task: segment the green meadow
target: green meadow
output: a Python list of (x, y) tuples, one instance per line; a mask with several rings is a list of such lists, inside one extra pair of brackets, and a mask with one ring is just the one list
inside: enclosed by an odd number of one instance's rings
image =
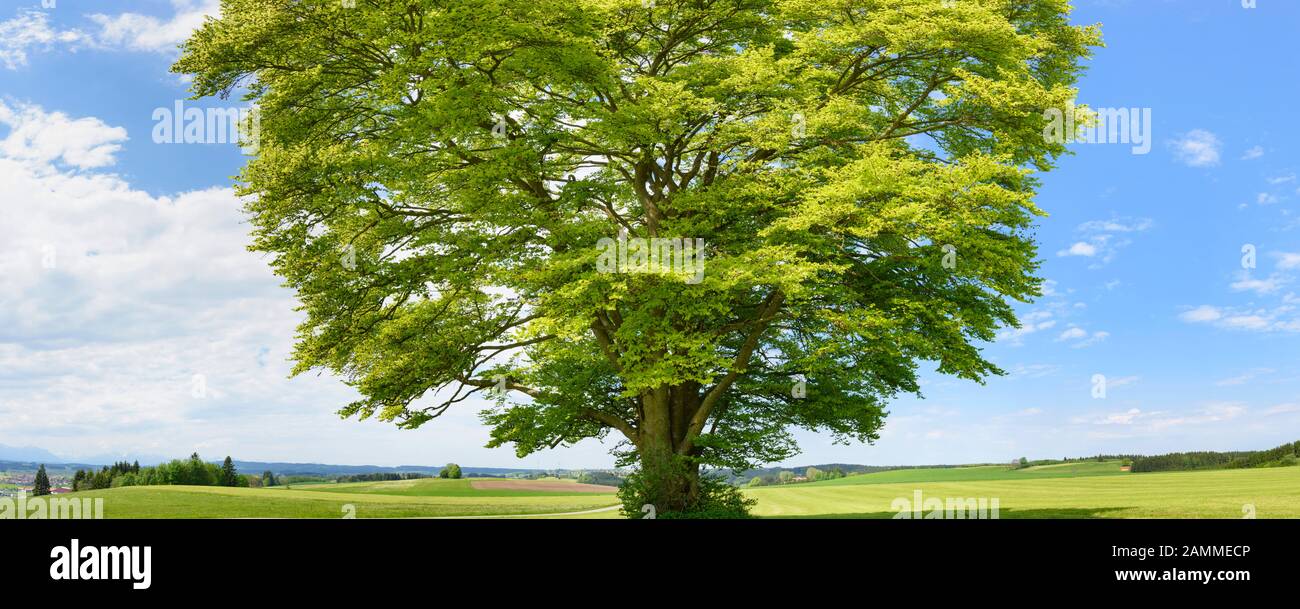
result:
[(338, 493), (333, 486), (315, 486), (309, 489), (247, 488), (172, 486), (127, 487), (70, 494), (63, 497), (88, 498), (103, 498), (105, 518), (341, 518), (352, 515), (358, 518), (407, 518), (462, 517), (505, 515), (539, 515), (581, 512), (613, 506), (617, 503), (612, 493), (577, 493), (565, 495), (548, 492), (503, 495), (496, 491), (469, 492), (461, 493), (450, 484), (443, 494), (412, 494), (410, 487), (395, 486), (386, 494), (382, 486), (396, 483), (384, 482), (348, 486)]
[(954, 467), (917, 468), (893, 470), (801, 484), (800, 486), (832, 486), (921, 482), (1010, 480), (1026, 480), (1088, 476), (1129, 475), (1122, 470), (1120, 461), (1087, 461), (1031, 467), (1022, 469), (1012, 469), (1005, 465), (981, 465)]
[[(471, 479), (444, 479), (431, 478), (414, 480), (334, 484), (319, 484), (302, 488), (303, 491), (355, 494), (418, 497), (556, 497), (591, 496), (592, 493), (573, 490), (534, 489), (494, 489), (473, 488)], [(576, 481), (555, 478), (538, 480), (538, 482), (548, 482), (552, 485), (569, 485), (577, 487)], [(293, 490), (298, 490), (295, 484)]]
[[(895, 470), (819, 482), (742, 489), (755, 502), (754, 514), (770, 518), (892, 518), (897, 512), (891, 507), (896, 499), (912, 500), (918, 489), (924, 498), (999, 500), (999, 518), (1242, 518), (1249, 504), (1257, 518), (1300, 518), (1300, 467), (1131, 474), (1120, 470), (1119, 462), (1082, 462), (1020, 469), (997, 465)], [(107, 518), (343, 518), (415, 518), (516, 516), (534, 518), (619, 518), (618, 510), (606, 510), (619, 502), (612, 492), (585, 492), (571, 480), (512, 481), (509, 488), (475, 488), (471, 480), (420, 479), (399, 481), (309, 485), (260, 489), (174, 486), (129, 487), (72, 494), (66, 497), (104, 498)]]
[(893, 518), (897, 512), (890, 507), (896, 498), (911, 500), (918, 489), (925, 498), (974, 498), (999, 499), (999, 518), (1242, 518), (1249, 504), (1257, 518), (1300, 518), (1300, 467), (1132, 474), (1120, 471), (1118, 462), (1085, 467), (1053, 466), (1015, 470), (1002, 466), (898, 470), (813, 483), (745, 489), (746, 495), (757, 500), (755, 515), (768, 517), (839, 518)]

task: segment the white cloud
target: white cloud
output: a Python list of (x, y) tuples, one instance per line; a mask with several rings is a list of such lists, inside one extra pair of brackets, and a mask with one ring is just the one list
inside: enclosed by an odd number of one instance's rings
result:
[(1258, 368), (1246, 372), (1240, 375), (1221, 380), (1215, 383), (1218, 386), (1234, 386), (1243, 385), (1261, 376), (1273, 373), (1274, 369), (1264, 368)]
[(28, 64), (28, 51), (35, 49), (41, 50), (51, 48), (55, 46), (76, 47), (90, 43), (90, 36), (75, 30), (60, 31), (51, 26), (47, 12), (32, 10), (21, 10), (16, 17), (0, 22), (0, 64), (12, 71)]
[(1230, 316), (1222, 320), (1223, 325), (1232, 328), (1255, 330), (1259, 330), (1266, 329), (1270, 324), (1268, 319), (1259, 315), (1236, 315)]
[(1043, 330), (1049, 329), (1055, 326), (1057, 322), (1054, 320), (1050, 320), (1042, 322), (1022, 324), (1021, 328), (1006, 329), (998, 334), (998, 340), (1007, 340), (1013, 344), (1020, 344), (1022, 338), (1030, 334)]
[[(611, 465), (607, 447), (589, 439), (572, 448), (519, 460), (509, 451), (483, 448), (489, 439), (476, 414), (486, 404), (474, 399), (417, 432), (397, 430), (390, 424), (343, 421), (332, 411), (356, 398), (355, 391), (329, 375), (307, 375), (287, 381), (294, 331), (301, 318), (293, 293), (272, 273), (263, 256), (245, 250), (250, 238), (239, 200), (229, 188), (208, 188), (166, 197), (146, 193), (107, 169), (126, 132), (94, 118), (73, 118), (33, 106), (7, 107), (0, 140), (22, 143), (0, 147), (0, 277), (0, 323), (6, 337), (0, 344), (0, 444), (37, 445), (67, 458), (137, 455), (182, 456), (201, 449), (203, 456), (343, 463), (442, 463), (452, 454), (460, 461), (489, 466), (553, 467), (559, 460), (588, 468)], [(203, 398), (193, 395), (195, 374), (207, 384)]]
[(1183, 313), (1179, 316), (1183, 321), (1195, 323), (1216, 321), (1223, 317), (1222, 312), (1216, 307), (1208, 305), (1203, 305)]
[(1057, 340), (1059, 341), (1072, 340), (1086, 337), (1088, 332), (1078, 327), (1071, 327), (1060, 334)]
[(1180, 413), (1165, 411), (1144, 411), (1139, 408), (1131, 408), (1125, 411), (1073, 418), (1073, 423), (1101, 426), (1116, 426), (1136, 428), (1136, 432), (1157, 433), (1170, 428), (1189, 425), (1199, 425), (1223, 422), (1239, 418), (1247, 412), (1247, 408), (1239, 402), (1221, 402), (1210, 404), (1191, 411)]
[(1206, 305), (1183, 313), (1179, 318), (1190, 323), (1212, 323), (1216, 326), (1227, 329), (1266, 332), (1300, 332), (1300, 317), (1296, 307), (1290, 303), (1271, 308), (1239, 309), (1219, 308)]
[(1276, 291), (1282, 286), (1289, 283), (1289, 279), (1283, 276), (1275, 274), (1266, 279), (1262, 279), (1250, 277), (1248, 273), (1243, 272), (1241, 278), (1230, 284), (1230, 288), (1235, 291), (1249, 291), (1261, 294), (1268, 294)]
[(1078, 229), (1084, 232), (1141, 232), (1149, 229), (1155, 224), (1151, 218), (1113, 218), (1108, 220), (1098, 220), (1086, 222), (1080, 225)]
[(1091, 257), (1096, 255), (1098, 251), (1098, 247), (1093, 244), (1085, 242), (1076, 242), (1068, 248), (1058, 252), (1058, 256), (1076, 256)]
[(10, 70), (18, 69), (28, 64), (30, 52), (57, 49), (79, 50), (86, 49), (118, 49), (143, 52), (170, 53), (209, 17), (220, 16), (220, 0), (172, 0), (171, 14), (161, 17), (139, 13), (97, 14), (88, 15), (89, 23), (86, 28), (61, 29), (51, 24), (48, 12), (28, 9), (20, 10), (16, 17), (0, 22), (0, 65)]
[(1286, 252), (1278, 254), (1279, 260), (1277, 266), (1281, 269), (1295, 269), (1300, 268), (1300, 253), (1287, 253)]
[(1203, 129), (1197, 129), (1189, 132), (1182, 137), (1174, 141), (1175, 155), (1180, 162), (1192, 167), (1209, 167), (1218, 165), (1220, 161), (1220, 152), (1222, 144), (1215, 134)]
[(1287, 403), (1285, 404), (1280, 404), (1267, 409), (1262, 413), (1266, 416), (1273, 416), (1283, 414), (1287, 414), (1300, 412), (1300, 404)]
[(1254, 160), (1263, 157), (1265, 153), (1265, 151), (1262, 146), (1256, 145), (1245, 151), (1245, 152), (1241, 158), (1243, 160)]
[(165, 19), (137, 13), (123, 13), (115, 15), (97, 14), (89, 16), (100, 28), (97, 37), (101, 44), (138, 51), (157, 52), (171, 52), (210, 16), (218, 16), (220, 11), (220, 0), (172, 0), (173, 14)]
[(1155, 225), (1151, 218), (1127, 218), (1113, 217), (1109, 219), (1091, 221), (1080, 224), (1077, 230), (1085, 236), (1085, 240), (1075, 242), (1068, 248), (1058, 251), (1057, 255), (1061, 257), (1075, 256), (1100, 259), (1089, 267), (1099, 268), (1113, 260), (1119, 250), (1131, 243), (1130, 238), (1121, 236), (1147, 231)]
[(1041, 378), (1052, 375), (1059, 371), (1060, 367), (1052, 364), (1017, 364), (1008, 369), (1008, 378), (1012, 380), (1027, 378), (1033, 379), (1037, 378)]
[(1103, 331), (1096, 331), (1092, 333), (1088, 339), (1078, 342), (1073, 345), (1073, 348), (1084, 348), (1106, 340), (1110, 336), (1109, 332)]
[(1137, 376), (1123, 376), (1125, 377), (1108, 378), (1106, 382), (1107, 388), (1115, 388), (1133, 384), (1139, 381), (1141, 377)]
[(126, 129), (111, 127), (96, 118), (72, 119), (60, 112), (47, 113), (37, 107), (25, 105), (11, 108), (0, 99), (0, 124), (9, 127), (9, 133), (0, 143), (0, 156), (11, 159), (41, 163), (57, 162), (83, 169), (104, 167), (115, 163), (114, 157), (127, 137)]

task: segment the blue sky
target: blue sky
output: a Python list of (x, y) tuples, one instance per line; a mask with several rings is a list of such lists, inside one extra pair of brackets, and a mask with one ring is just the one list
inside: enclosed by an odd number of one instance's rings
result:
[[(926, 374), (923, 400), (903, 397), (894, 403), (882, 439), (873, 446), (831, 444), (827, 437), (800, 432), (804, 453), (787, 464), (837, 461), (876, 464), (987, 462), (1117, 452), (1264, 448), (1300, 438), (1300, 131), (1292, 113), (1300, 76), (1300, 2), (1264, 0), (1246, 9), (1239, 0), (1079, 1), (1073, 19), (1079, 23), (1102, 23), (1106, 45), (1089, 64), (1078, 101), (1097, 107), (1150, 108), (1153, 142), (1149, 154), (1135, 155), (1128, 144), (1077, 145), (1044, 180), (1037, 204), (1049, 213), (1037, 232), (1049, 294), (1020, 310), (1026, 327), (1004, 333), (986, 352), (1012, 374), (981, 385)], [(231, 455), (241, 459), (396, 464), (457, 462), (481, 466), (592, 467), (610, 465), (607, 448), (594, 441), (520, 460), (508, 449), (490, 449), (472, 403), (414, 432), (338, 419), (332, 412), (350, 399), (350, 390), (329, 376), (285, 379), (296, 315), (293, 301), (258, 255), (244, 251), (247, 230), (228, 185), (244, 159), (234, 145), (166, 145), (152, 142), (153, 113), (187, 96), (184, 81), (168, 71), (176, 43), (217, 5), (210, 0), (59, 1), (52, 9), (35, 0), (0, 5), (0, 352), (0, 445), (43, 447), (65, 457)], [(1254, 246), (1255, 268), (1242, 268), (1245, 245)], [(1095, 374), (1106, 377), (1105, 398), (1094, 397)], [(238, 103), (211, 100), (197, 105), (231, 107)], [(195, 374), (205, 381), (196, 398)]]

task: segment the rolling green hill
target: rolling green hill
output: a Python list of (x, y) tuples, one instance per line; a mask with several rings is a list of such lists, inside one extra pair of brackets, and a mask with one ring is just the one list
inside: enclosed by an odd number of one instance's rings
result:
[[(494, 484), (502, 481), (479, 479), (432, 479), (316, 485), (302, 488), (301, 490), (317, 492), (422, 497), (548, 497), (590, 496), (594, 493), (579, 490), (580, 485), (569, 479), (542, 479), (535, 482), (547, 483), (544, 487), (526, 482), (511, 482), (523, 486), (539, 486), (535, 489), (474, 488), (474, 483)], [(610, 489), (605, 495), (612, 495), (614, 489)], [(557, 488), (570, 485), (572, 489)], [(299, 490), (296, 484), (293, 490)]]
[(962, 467), (922, 468), (904, 469), (849, 476), (842, 478), (797, 484), (792, 486), (834, 486), (915, 482), (1006, 480), (1024, 480), (1089, 476), (1127, 475), (1121, 468), (1120, 461), (1083, 461), (1031, 467), (1023, 469), (1013, 469), (1005, 465), (986, 465)]
[(311, 490), (257, 489), (222, 487), (153, 486), (149, 487), (127, 487), (69, 494), (63, 498), (103, 498), (105, 518), (341, 518), (353, 512), (357, 518), (467, 517), (501, 515), (540, 515), (586, 511), (611, 506), (617, 503), (612, 493), (585, 493), (566, 495), (527, 493), (505, 496), (483, 493), (429, 496), (354, 492), (331, 492), (326, 487)]
[[(915, 491), (921, 490), (924, 497), (999, 499), (1001, 518), (1242, 518), (1251, 505), (1257, 518), (1300, 518), (1300, 467), (1136, 474), (1082, 474), (1055, 477), (1026, 470), (980, 468), (964, 468), (964, 479), (914, 479), (852, 483), (853, 477), (824, 482), (744, 489), (746, 495), (757, 500), (755, 515), (772, 517), (857, 518), (892, 518), (897, 512), (890, 507), (897, 498), (911, 500)], [(892, 473), (862, 475), (862, 479)]]
[[(1131, 474), (1120, 472), (1118, 462), (1084, 462), (1013, 470), (1003, 465), (895, 470), (821, 482), (743, 489), (744, 494), (757, 500), (754, 512), (759, 517), (846, 518), (889, 518), (896, 515), (895, 500), (912, 500), (918, 489), (925, 498), (997, 498), (1000, 518), (1242, 518), (1248, 508), (1259, 518), (1300, 518), (1300, 467)], [(618, 504), (611, 491), (586, 492), (572, 480), (511, 481), (508, 487), (475, 488), (474, 480), (419, 480), (321, 485), (293, 489), (273, 488), (262, 489), (175, 486), (129, 487), (72, 494), (64, 497), (104, 498), (107, 518), (341, 518), (352, 512), (358, 518), (475, 517), (509, 515), (536, 517), (619, 518), (617, 511), (595, 511)]]

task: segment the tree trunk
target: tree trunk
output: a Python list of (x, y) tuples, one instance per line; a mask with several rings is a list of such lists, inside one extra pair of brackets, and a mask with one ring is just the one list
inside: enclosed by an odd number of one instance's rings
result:
[(689, 461), (673, 452), (656, 449), (642, 448), (638, 452), (640, 458), (641, 474), (644, 485), (645, 500), (658, 512), (679, 512), (686, 511), (695, 506), (699, 496), (700, 487), (699, 476), (699, 465)]
[(643, 416), (641, 437), (637, 447), (646, 499), (658, 512), (674, 512), (687, 510), (695, 505), (700, 493), (699, 464), (679, 452), (684, 443), (687, 427), (683, 421), (694, 415), (693, 408), (699, 404), (698, 394), (692, 386), (664, 387), (646, 393), (642, 398)]

